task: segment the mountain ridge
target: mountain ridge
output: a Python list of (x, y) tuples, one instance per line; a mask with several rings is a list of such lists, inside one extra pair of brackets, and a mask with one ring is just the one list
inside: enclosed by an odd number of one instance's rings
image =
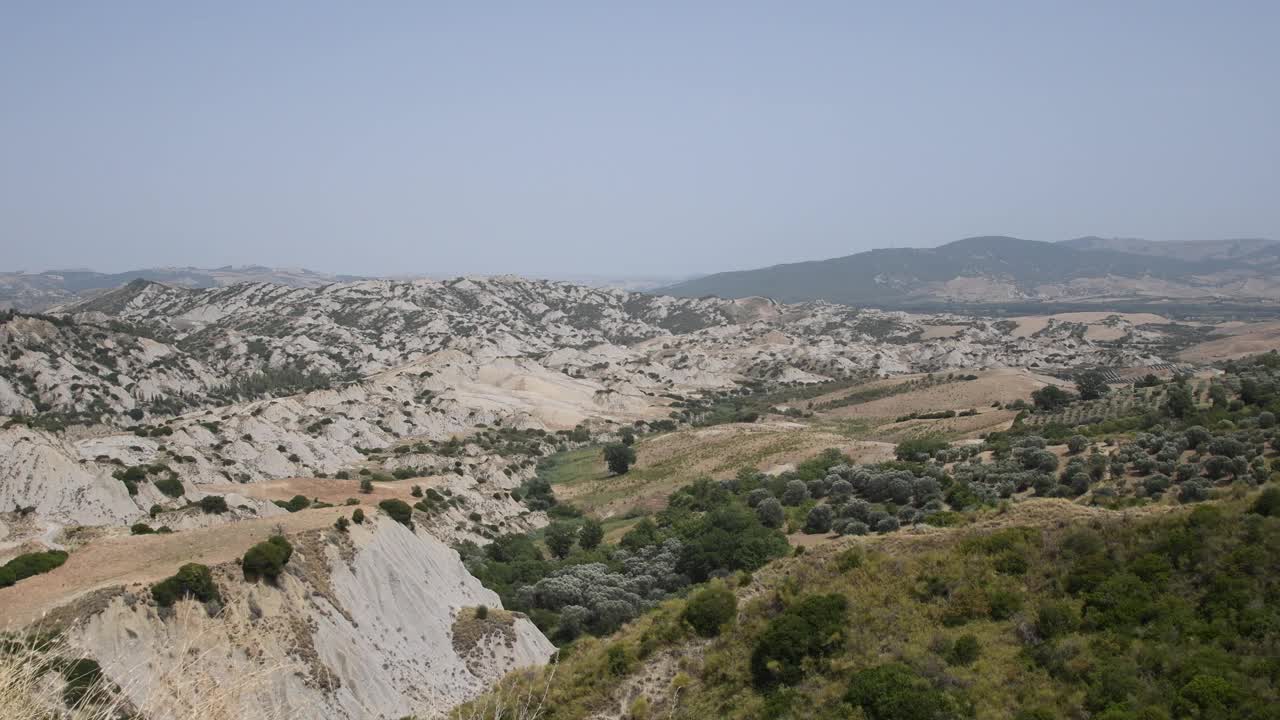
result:
[[(1106, 247), (1077, 248), (1075, 240), (1056, 243), (1001, 236), (974, 236), (931, 248), (896, 248), (878, 249), (839, 257), (714, 274), (658, 289), (654, 292), (686, 297), (717, 296), (730, 298), (759, 295), (785, 302), (823, 301), (895, 308), (935, 302), (992, 303), (1015, 300), (1038, 300), (1142, 298), (1280, 299), (1280, 288), (1255, 265), (1236, 259), (1208, 257), (1193, 261), (1178, 257), (1124, 252)], [(1267, 243), (1240, 247), (1269, 259), (1276, 243)]]

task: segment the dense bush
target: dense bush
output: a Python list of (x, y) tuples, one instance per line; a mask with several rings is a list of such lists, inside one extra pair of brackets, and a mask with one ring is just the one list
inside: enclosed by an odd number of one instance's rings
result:
[(578, 544), (584, 550), (593, 550), (599, 546), (604, 537), (604, 531), (602, 525), (597, 521), (588, 517), (582, 524), (578, 533)]
[(36, 552), (20, 555), (0, 566), (0, 587), (7, 587), (29, 577), (48, 572), (62, 565), (68, 557), (68, 552), (57, 550)]
[(952, 665), (969, 665), (976, 661), (980, 654), (981, 650), (979, 642), (974, 634), (965, 634), (958, 638), (946, 654), (946, 661)]
[(412, 528), (412, 509), (408, 504), (401, 500), (397, 499), (387, 499), (379, 502), (379, 508), (388, 514), (393, 520), (406, 526)]
[(312, 506), (312, 500), (302, 495), (295, 495), (288, 501), (273, 501), (275, 505), (284, 509), (291, 513), (298, 512)]
[(737, 607), (737, 599), (735, 594), (721, 582), (714, 582), (707, 587), (693, 594), (686, 605), (682, 617), (697, 633), (704, 637), (714, 637), (719, 635), (721, 627), (730, 622), (736, 617)]
[(784, 509), (779, 501), (770, 495), (756, 506), (755, 511), (759, 522), (766, 527), (776, 529), (782, 526), (786, 518)]
[(778, 531), (762, 525), (754, 513), (739, 502), (720, 506), (678, 527), (678, 535), (683, 543), (678, 570), (697, 582), (701, 582), (716, 573), (756, 569), (769, 560), (786, 554), (789, 549), (786, 537)]
[(215, 495), (209, 495), (202, 498), (199, 502), (199, 506), (204, 513), (209, 514), (219, 514), (226, 513), (229, 509), (223, 496)]
[(256, 544), (247, 551), (243, 557), (241, 566), (246, 579), (252, 580), (262, 578), (275, 582), (294, 552), (292, 546), (287, 539), (282, 536), (276, 535), (263, 542)]
[(179, 599), (189, 597), (205, 602), (220, 600), (220, 596), (208, 567), (200, 564), (190, 563), (182, 566), (176, 574), (152, 586), (151, 593), (154, 600), (160, 607), (170, 607)]
[(65, 706), (77, 710), (83, 710), (92, 699), (91, 693), (96, 689), (102, 687), (104, 682), (103, 675), (99, 663), (89, 658), (77, 658), (66, 661), (61, 668), (61, 674), (65, 684), (62, 697)]
[(823, 504), (813, 507), (806, 516), (803, 532), (807, 534), (824, 534), (830, 532), (832, 527), (833, 515), (830, 505)]
[(575, 544), (575, 529), (566, 522), (555, 522), (546, 528), (544, 540), (548, 548), (556, 558), (564, 558), (568, 556)]
[(1072, 398), (1071, 394), (1054, 385), (1048, 385), (1031, 393), (1032, 400), (1037, 410), (1046, 411), (1056, 410), (1069, 404)]
[(808, 596), (783, 611), (772, 619), (756, 641), (750, 659), (750, 668), (755, 687), (764, 689), (779, 685), (792, 685), (802, 679), (806, 662), (823, 657), (840, 648), (844, 643), (848, 609), (848, 602), (842, 594)]
[(167, 496), (175, 498), (180, 497), (185, 494), (185, 489), (181, 481), (175, 476), (171, 476), (154, 481), (155, 488)]
[(1253, 514), (1261, 515), (1267, 517), (1273, 517), (1280, 516), (1280, 487), (1272, 486), (1265, 489), (1256, 499), (1250, 509)]
[(895, 455), (898, 460), (916, 462), (927, 460), (948, 447), (948, 443), (940, 438), (927, 436), (925, 437), (909, 439), (897, 444), (895, 448)]
[(868, 720), (943, 720), (956, 716), (946, 695), (933, 687), (931, 683), (904, 665), (895, 663), (867, 668), (855, 674), (844, 697), (845, 702), (861, 710)]
[(603, 453), (609, 471), (617, 475), (625, 474), (636, 461), (636, 452), (631, 446), (620, 443), (605, 446)]

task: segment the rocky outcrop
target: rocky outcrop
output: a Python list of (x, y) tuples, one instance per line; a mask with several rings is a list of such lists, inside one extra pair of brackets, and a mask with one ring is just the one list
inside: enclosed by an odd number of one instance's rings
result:
[(143, 587), (130, 588), (107, 601), (72, 631), (73, 643), (101, 663), (105, 673), (156, 720), (208, 697), (223, 706), (230, 716), (250, 719), (276, 717), (272, 713), (286, 707), (292, 717), (359, 718), (441, 717), (449, 708), (480, 693), (493, 676), (517, 667), (543, 663), (555, 649), (527, 618), (513, 616), (503, 632), (484, 633), (472, 641), (484, 645), (484, 668), (468, 667), (469, 648), (455, 649), (453, 630), (457, 616), (480, 604), (501, 613), (499, 598), (468, 575), (456, 553), (426, 533), (413, 532), (383, 516), (375, 522), (342, 533), (331, 529), (294, 536), (295, 552), (277, 585), (245, 582), (234, 565), (215, 569), (223, 603), (210, 609), (188, 600), (166, 612), (149, 603)]

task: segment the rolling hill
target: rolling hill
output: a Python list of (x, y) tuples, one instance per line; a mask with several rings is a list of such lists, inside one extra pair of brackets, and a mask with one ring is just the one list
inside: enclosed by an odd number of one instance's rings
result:
[(1259, 260), (1274, 260), (1275, 244), (1264, 241), (1223, 241), (1218, 245), (1168, 253), (1121, 251), (1128, 243), (1087, 238), (1060, 243), (1041, 242), (1001, 236), (967, 238), (934, 248), (879, 249), (833, 259), (778, 265), (760, 269), (713, 274), (661, 289), (666, 294), (697, 297), (711, 295), (729, 298), (768, 296), (783, 302), (823, 301), (848, 304), (904, 307), (944, 303), (997, 303), (1019, 301), (1086, 301), (1126, 299), (1232, 300), (1249, 299), (1280, 299), (1280, 288)]

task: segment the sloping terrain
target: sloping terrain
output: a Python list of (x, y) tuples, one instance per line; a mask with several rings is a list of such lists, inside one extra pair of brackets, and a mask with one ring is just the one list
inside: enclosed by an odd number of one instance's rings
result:
[(223, 286), (246, 282), (264, 282), (289, 286), (305, 287), (358, 279), (352, 276), (335, 276), (303, 269), (282, 269), (259, 266), (225, 266), (218, 268), (154, 268), (116, 273), (103, 273), (84, 270), (53, 270), (40, 273), (0, 272), (0, 309), (13, 309), (35, 312), (119, 287), (135, 280), (143, 280), (187, 287), (204, 288)]
[(891, 307), (953, 302), (972, 303), (1133, 298), (1251, 298), (1280, 299), (1280, 287), (1249, 254), (1274, 251), (1270, 243), (1237, 243), (1219, 251), (1168, 253), (1119, 251), (1102, 243), (1050, 243), (1006, 237), (974, 237), (927, 249), (880, 249), (834, 259), (779, 265), (761, 269), (713, 274), (663, 288), (660, 292), (686, 297), (716, 296), (730, 298), (764, 295), (785, 302), (818, 301)]
[[(468, 576), (454, 552), (424, 533), (413, 533), (383, 515), (343, 532), (305, 528), (311, 524), (331, 525), (335, 511), (311, 511), (315, 517), (288, 527), (296, 549), (288, 571), (275, 584), (247, 582), (230, 559), (269, 531), (251, 524), (192, 536), (193, 545), (182, 549), (172, 542), (172, 557), (149, 552), (157, 561), (149, 567), (128, 567), (124, 548), (99, 558), (117, 573), (109, 579), (124, 586), (61, 612), (63, 619), (74, 613), (71, 643), (99, 660), (106, 676), (117, 682), (138, 705), (148, 704), (156, 715), (199, 706), (198, 689), (222, 683), (235, 684), (260, 673), (264, 682), (244, 694), (228, 711), (245, 718), (273, 718), (281, 709), (296, 717), (360, 718), (417, 716), (431, 719), (479, 691), (507, 669), (545, 662), (553, 648), (527, 619), (508, 616), (505, 630), (482, 634), (460, 646), (454, 637), (455, 619), (468, 608), (484, 605), (500, 613), (500, 600)], [(190, 559), (213, 565), (222, 600), (216, 618), (189, 601), (180, 604), (171, 618), (149, 606), (145, 583), (172, 572), (179, 562)], [(468, 661), (472, 652), (485, 653), (481, 666)]]
[(1209, 362), (1241, 358), (1250, 355), (1280, 349), (1280, 323), (1274, 322), (1240, 323), (1226, 324), (1215, 329), (1212, 334), (1204, 341), (1179, 352), (1177, 357), (1182, 360), (1193, 362)]
[(1081, 250), (1105, 250), (1158, 257), (1174, 258), (1188, 261), (1241, 259), (1265, 249), (1274, 249), (1280, 241), (1259, 238), (1245, 239), (1204, 240), (1160, 242), (1135, 238), (1105, 238), (1089, 236), (1060, 241), (1059, 244)]
[[(167, 671), (177, 667), (200, 687), (228, 686), (230, 678), (259, 675), (267, 682), (232, 703), (250, 718), (260, 708), (283, 708), (322, 718), (433, 716), (474, 695), (510, 667), (543, 661), (550, 647), (532, 622), (499, 607), (528, 611), (551, 636), (562, 626), (505, 589), (479, 590), (482, 556), (517, 536), (535, 553), (581, 511), (606, 522), (600, 536), (616, 542), (693, 480), (824, 475), (811, 458), (831, 448), (852, 463), (875, 464), (895, 458), (895, 443), (914, 438), (965, 440), (1009, 427), (1017, 411), (990, 406), (1020, 399), (1082, 367), (1151, 368), (1194, 331), (1157, 315), (1111, 314), (993, 318), (868, 310), (824, 303), (786, 304), (758, 297), (731, 300), (661, 297), (515, 278), (465, 278), (449, 281), (366, 281), (297, 288), (257, 283), (194, 290), (139, 281), (43, 316), (5, 312), (0, 322), (0, 557), (5, 562), (49, 549), (70, 555), (0, 591), (0, 623), (17, 629), (38, 621), (88, 620), (66, 633), (140, 704), (159, 701), (161, 718), (197, 692)], [(152, 601), (148, 586), (192, 562), (208, 566), (223, 595), (221, 602), (183, 605), (176, 615)], [(255, 544), (280, 532), (295, 544), (296, 555), (276, 584), (246, 582), (238, 563)], [(692, 578), (672, 569), (627, 576), (627, 613)], [(622, 477), (605, 473), (600, 446), (620, 440), (625, 429), (636, 433), (637, 464)], [(675, 548), (662, 546), (582, 573), (673, 564)], [(773, 529), (748, 556), (765, 559), (787, 550), (787, 537)], [(808, 507), (795, 504), (784, 519), (794, 535)], [(415, 527), (414, 535), (385, 517), (392, 511)], [(620, 622), (617, 612), (597, 618), (597, 628)], [(357, 508), (368, 516), (363, 527), (349, 520)], [(910, 417), (943, 409), (951, 417)]]

